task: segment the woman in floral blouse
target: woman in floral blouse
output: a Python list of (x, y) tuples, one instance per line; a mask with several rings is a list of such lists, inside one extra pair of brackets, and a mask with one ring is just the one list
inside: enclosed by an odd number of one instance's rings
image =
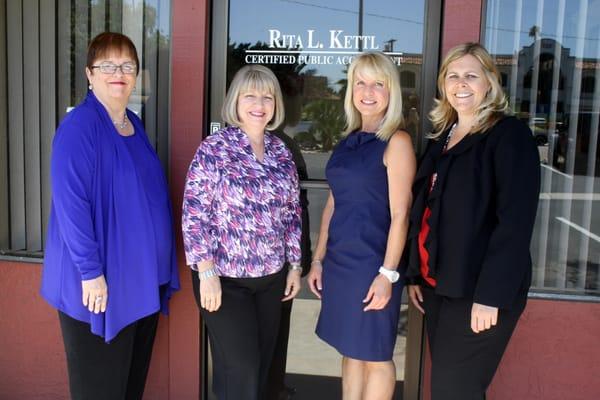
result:
[[(183, 233), (187, 264), (191, 266), (196, 297), (209, 334), (214, 366), (213, 389), (219, 399), (265, 399), (267, 375), (273, 354), (281, 310), (281, 302), (292, 299), (300, 289), (300, 256), (301, 215), (297, 172), (290, 152), (279, 138), (265, 131), (281, 124), (285, 115), (280, 88), (274, 73), (259, 64), (242, 67), (234, 77), (222, 108), (222, 117), (230, 126), (206, 138), (199, 147), (188, 171), (183, 202)], [(289, 270), (282, 270), (286, 259), (290, 265)]]

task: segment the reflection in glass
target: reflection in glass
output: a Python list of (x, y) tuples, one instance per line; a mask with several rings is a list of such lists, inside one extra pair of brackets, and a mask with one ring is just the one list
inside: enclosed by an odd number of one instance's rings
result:
[(534, 1), (514, 0), (490, 0), (487, 4), (485, 32), (485, 45), (493, 56), (501, 73), (503, 86), (510, 98), (511, 107), (517, 116), (529, 124), (539, 149), (542, 166), (542, 190), (532, 245), (534, 272), (533, 286), (537, 290), (547, 290), (578, 294), (599, 295), (600, 236), (597, 230), (600, 221), (598, 177), (599, 173), (598, 141), (600, 98), (600, 0), (538, 0)]
[[(266, 0), (255, 2), (232, 0), (230, 6), (227, 75), (228, 84), (239, 67), (248, 63), (262, 63), (271, 68), (279, 78), (285, 99), (286, 119), (283, 130), (298, 143), (306, 160), (310, 179), (324, 179), (325, 165), (344, 128), (343, 105), (346, 83), (347, 66), (358, 51), (378, 50), (388, 53), (397, 64), (401, 78), (403, 97), (403, 113), (414, 144), (420, 132), (420, 101), (425, 1), (387, 1), (370, 2), (334, 0), (324, 4), (317, 2)], [(249, 15), (253, 16), (251, 25), (247, 20)]]

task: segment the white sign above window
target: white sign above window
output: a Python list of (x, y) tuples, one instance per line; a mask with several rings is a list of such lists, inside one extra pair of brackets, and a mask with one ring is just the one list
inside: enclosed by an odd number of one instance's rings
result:
[(350, 35), (339, 29), (332, 29), (321, 33), (312, 28), (300, 33), (294, 33), (284, 32), (278, 29), (268, 29), (268, 40), (262, 48), (245, 49), (245, 63), (250, 64), (292, 64), (323, 65), (347, 65), (351, 63), (355, 55), (365, 51), (381, 51), (390, 56), (396, 65), (401, 66), (403, 52), (386, 51), (386, 49), (381, 49), (375, 35)]

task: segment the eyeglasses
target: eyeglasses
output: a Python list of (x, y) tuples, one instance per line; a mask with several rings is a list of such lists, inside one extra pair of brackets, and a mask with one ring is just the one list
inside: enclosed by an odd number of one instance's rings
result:
[(92, 69), (98, 68), (101, 72), (105, 74), (112, 74), (116, 73), (117, 69), (120, 69), (123, 74), (135, 74), (137, 70), (136, 64), (131, 62), (126, 62), (120, 65), (118, 65), (108, 62), (104, 62), (99, 65), (91, 66)]

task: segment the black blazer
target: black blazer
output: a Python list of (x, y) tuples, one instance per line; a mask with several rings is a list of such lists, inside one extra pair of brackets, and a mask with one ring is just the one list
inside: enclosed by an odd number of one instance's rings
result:
[[(526, 296), (531, 282), (531, 259), (529, 249), (537, 208), (540, 186), (540, 163), (538, 151), (530, 129), (524, 123), (513, 117), (505, 117), (487, 132), (467, 136), (444, 154), (442, 151), (448, 132), (444, 133), (439, 140), (430, 142), (420, 163), (413, 187), (413, 207), (411, 211), (407, 251), (408, 264), (406, 274), (408, 283), (420, 283), (420, 260), (418, 248), (418, 236), (425, 207), (429, 206), (431, 215), (428, 221), (431, 229), (425, 244), (429, 254), (430, 275), (437, 280), (436, 294), (456, 298), (469, 298), (478, 303), (508, 309), (520, 296)], [(428, 194), (430, 178), (436, 170), (438, 174), (436, 184), (432, 192)]]

